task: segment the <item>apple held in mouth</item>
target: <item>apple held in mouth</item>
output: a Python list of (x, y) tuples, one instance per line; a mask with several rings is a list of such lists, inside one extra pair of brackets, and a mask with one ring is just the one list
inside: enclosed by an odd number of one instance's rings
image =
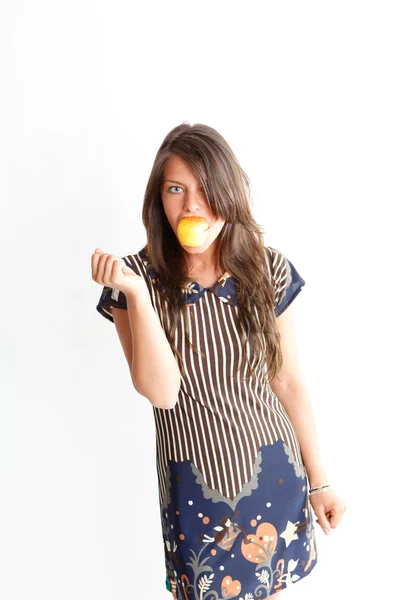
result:
[(202, 217), (184, 217), (178, 222), (177, 235), (179, 240), (182, 245), (194, 247), (203, 245), (206, 240), (208, 235), (209, 226), (206, 220)]

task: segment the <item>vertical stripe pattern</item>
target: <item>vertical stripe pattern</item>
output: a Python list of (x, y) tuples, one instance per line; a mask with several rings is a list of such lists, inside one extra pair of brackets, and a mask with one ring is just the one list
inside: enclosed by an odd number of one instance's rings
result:
[[(262, 445), (270, 445), (281, 439), (292, 449), (296, 462), (303, 465), (298, 438), (285, 408), (269, 386), (261, 383), (261, 378), (267, 368), (265, 364), (258, 367), (255, 373), (245, 381), (240, 381), (249, 372), (247, 364), (238, 372), (244, 352), (251, 363), (255, 358), (248, 343), (243, 349), (235, 322), (238, 306), (222, 301), (216, 294), (208, 290), (193, 304), (185, 306), (189, 319), (189, 339), (205, 356), (198, 355), (184, 340), (184, 320), (182, 312), (175, 336), (175, 342), (183, 357), (185, 374), (182, 378), (177, 402), (173, 409), (165, 410), (153, 406), (156, 435), (156, 450), (160, 503), (164, 503), (168, 485), (166, 480), (168, 461), (182, 461), (189, 460), (200, 470), (207, 485), (232, 500), (252, 478), (255, 459)], [(166, 301), (154, 285), (139, 254), (126, 257), (136, 273), (144, 277), (147, 283), (152, 303), (164, 330), (166, 329)], [(273, 256), (272, 273), (276, 286), (275, 305), (282, 301), (288, 284), (289, 263), (278, 253)], [(112, 311), (103, 307), (105, 316)]]

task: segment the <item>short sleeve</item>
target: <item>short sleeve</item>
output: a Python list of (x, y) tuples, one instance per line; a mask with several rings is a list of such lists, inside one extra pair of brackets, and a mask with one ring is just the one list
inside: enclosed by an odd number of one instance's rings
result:
[(306, 283), (295, 267), (289, 259), (277, 250), (268, 246), (266, 248), (272, 279), (274, 286), (274, 299), (275, 297), (274, 308), (276, 317), (280, 316), (293, 301), (300, 292)]
[[(104, 286), (97, 304), (96, 309), (101, 315), (113, 323), (114, 321), (111, 308), (113, 307), (118, 308), (127, 309), (127, 303), (125, 294), (117, 289), (106, 286)], [(134, 263), (127, 257), (122, 257), (127, 266), (128, 266), (134, 270), (136, 274), (141, 275), (140, 271)]]

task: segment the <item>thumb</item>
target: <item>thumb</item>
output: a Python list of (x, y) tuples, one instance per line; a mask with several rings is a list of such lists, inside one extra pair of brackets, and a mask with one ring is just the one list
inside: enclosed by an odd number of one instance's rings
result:
[(330, 524), (324, 513), (324, 506), (321, 504), (320, 506), (316, 508), (315, 513), (317, 517), (317, 521), (318, 523), (321, 527), (326, 535), (328, 535), (330, 531)]
[(134, 269), (126, 265), (126, 264), (123, 260), (124, 264), (121, 269), (122, 273), (126, 275), (130, 275), (134, 274)]
[(103, 253), (103, 250), (100, 248), (96, 248), (95, 251), (95, 253)]

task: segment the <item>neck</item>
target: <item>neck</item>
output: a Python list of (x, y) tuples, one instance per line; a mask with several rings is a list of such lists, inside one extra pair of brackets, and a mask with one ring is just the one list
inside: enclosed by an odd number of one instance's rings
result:
[(188, 273), (192, 274), (195, 273), (201, 274), (206, 273), (211, 273), (215, 274), (218, 271), (217, 258), (218, 247), (216, 241), (208, 247), (206, 251), (200, 254), (190, 254), (186, 252), (186, 264), (188, 269)]

